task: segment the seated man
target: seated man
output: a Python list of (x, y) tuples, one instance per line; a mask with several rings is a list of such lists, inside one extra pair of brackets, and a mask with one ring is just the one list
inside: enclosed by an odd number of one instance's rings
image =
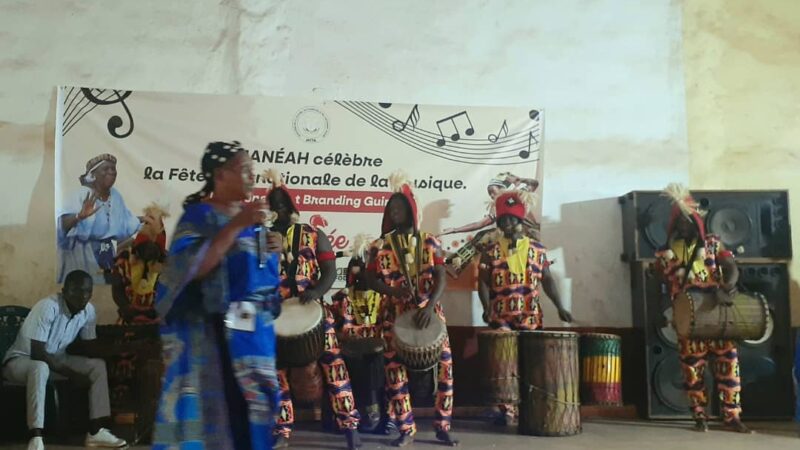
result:
[(25, 320), (14, 343), (3, 358), (2, 376), (10, 382), (25, 384), (27, 388), (27, 421), (31, 434), (28, 450), (44, 449), (42, 434), (44, 423), (44, 412), (46, 385), (51, 371), (63, 375), (76, 385), (89, 388), (90, 426), (85, 443), (87, 447), (119, 448), (127, 445), (126, 441), (116, 437), (102, 425), (110, 417), (110, 408), (106, 368), (103, 360), (67, 355), (65, 349), (80, 335), (83, 340), (95, 339), (96, 316), (94, 307), (89, 302), (93, 289), (93, 281), (89, 274), (79, 269), (68, 273), (61, 293), (49, 296), (36, 303)]

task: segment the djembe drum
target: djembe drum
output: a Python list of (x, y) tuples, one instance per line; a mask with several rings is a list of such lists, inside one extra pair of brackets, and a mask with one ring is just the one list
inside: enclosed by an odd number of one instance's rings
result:
[(279, 366), (284, 367), (303, 367), (318, 360), (324, 350), (323, 309), (319, 302), (312, 301), (302, 305), (297, 297), (285, 300), (282, 304), (281, 313), (274, 323), (277, 340), (277, 355)]
[(518, 350), (518, 332), (511, 331), (485, 330), (478, 333), (478, 352), (482, 369), (484, 373), (481, 379), (481, 387), (485, 395), (485, 400), (488, 405), (507, 404), (515, 404), (519, 403)]
[(420, 310), (415, 308), (407, 311), (397, 317), (393, 329), (393, 345), (398, 357), (409, 370), (416, 371), (426, 371), (434, 367), (439, 361), (442, 351), (442, 346), (447, 336), (445, 324), (438, 316), (434, 315), (426, 328), (419, 329), (414, 322), (414, 315)]
[(519, 433), (525, 435), (548, 436), (566, 436), (581, 433), (581, 425), (578, 378), (579, 371), (578, 354), (578, 334), (571, 332), (521, 331), (519, 337), (520, 377)]
[(324, 390), (324, 383), (322, 371), (316, 360), (302, 367), (291, 367), (288, 371), (289, 384), (293, 398), (300, 403), (311, 404), (317, 404), (323, 396)]
[(673, 325), (678, 335), (683, 338), (704, 339), (759, 340), (766, 334), (769, 317), (768, 304), (762, 295), (757, 293), (752, 295), (740, 292), (731, 297), (719, 290), (707, 291), (690, 289), (677, 295), (673, 304)]
[(622, 405), (621, 379), (621, 339), (618, 335), (595, 333), (585, 333), (580, 335), (580, 363), (581, 367), (580, 390), (581, 404), (587, 404), (617, 406)]

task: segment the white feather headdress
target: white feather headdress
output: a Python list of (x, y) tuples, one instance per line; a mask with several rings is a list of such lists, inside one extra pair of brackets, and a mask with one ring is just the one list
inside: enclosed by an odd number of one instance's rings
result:
[(365, 233), (361, 233), (356, 235), (353, 239), (352, 246), (348, 250), (344, 252), (345, 256), (348, 256), (352, 258), (361, 259), (366, 261), (368, 252), (370, 245), (375, 239), (369, 235)]
[(670, 199), (680, 210), (682, 214), (688, 218), (695, 214), (699, 214), (702, 218), (707, 212), (701, 210), (699, 205), (692, 196), (688, 188), (682, 184), (678, 183), (670, 183), (664, 190), (661, 195)]

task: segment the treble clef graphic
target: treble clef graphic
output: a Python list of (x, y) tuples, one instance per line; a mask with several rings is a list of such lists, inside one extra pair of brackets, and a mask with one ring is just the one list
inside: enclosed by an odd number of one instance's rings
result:
[[(110, 105), (118, 103), (121, 104), (127, 116), (129, 124), (128, 130), (122, 133), (116, 132), (124, 123), (123, 119), (117, 115), (110, 117), (107, 123), (107, 128), (110, 134), (115, 137), (121, 139), (130, 136), (134, 129), (134, 123), (132, 115), (128, 107), (124, 101), (131, 95), (132, 91), (126, 91), (112, 90), (113, 93), (116, 98), (107, 98), (103, 99), (96, 97), (90, 88), (81, 88), (81, 91), (89, 101), (97, 105)], [(101, 90), (100, 93), (105, 92)]]

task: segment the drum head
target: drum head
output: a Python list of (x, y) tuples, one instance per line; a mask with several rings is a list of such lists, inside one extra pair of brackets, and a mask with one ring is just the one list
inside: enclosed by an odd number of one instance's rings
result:
[(621, 340), (621, 337), (619, 335), (604, 333), (580, 333), (581, 338), (587, 339), (610, 340)]
[(559, 339), (578, 339), (580, 333), (574, 332), (560, 332), (552, 331), (530, 330), (520, 331), (520, 337), (523, 338), (544, 339), (548, 338)]
[(483, 337), (484, 338), (490, 338), (488, 339), (495, 338), (506, 337), (517, 336), (518, 332), (514, 330), (505, 330), (507, 331), (500, 330), (491, 329), (487, 330), (481, 330), (477, 333), (479, 338)]
[(766, 315), (766, 323), (764, 336), (759, 339), (755, 340), (747, 340), (743, 341), (745, 345), (749, 345), (754, 346), (760, 345), (768, 341), (772, 337), (774, 330), (774, 321), (771, 313), (769, 309), (765, 309)]
[(301, 335), (310, 331), (316, 327), (322, 320), (323, 314), (323, 310), (321, 305), (315, 301), (309, 302), (303, 305), (296, 296), (283, 301), (280, 315), (274, 322), (276, 335), (285, 337)]
[(419, 329), (414, 322), (414, 316), (419, 309), (412, 309), (402, 314), (396, 319), (393, 330), (395, 339), (410, 347), (414, 348), (427, 347), (437, 342), (446, 331), (444, 324), (438, 316), (434, 314), (427, 328)]

